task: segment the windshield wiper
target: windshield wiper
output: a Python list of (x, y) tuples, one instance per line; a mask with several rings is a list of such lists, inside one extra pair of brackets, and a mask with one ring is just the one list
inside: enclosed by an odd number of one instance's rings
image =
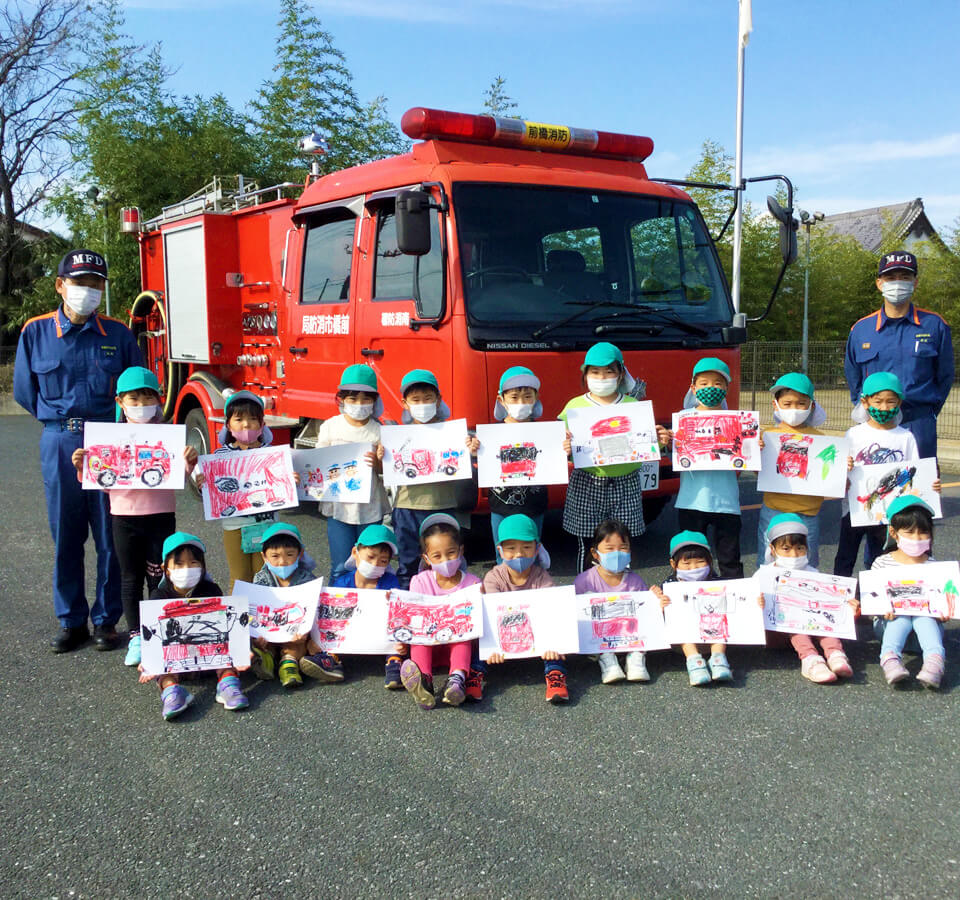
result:
[(575, 305), (582, 306), (583, 308), (564, 318), (547, 324), (533, 332), (531, 336), (535, 339), (539, 338), (553, 330), (569, 323), (581, 317), (591, 310), (597, 308), (613, 307), (616, 308), (629, 308), (629, 304), (618, 303), (613, 301), (601, 301), (597, 302), (589, 301), (570, 301), (564, 305)]
[[(565, 318), (548, 324), (533, 332), (533, 337), (538, 338), (550, 331), (569, 323), (595, 308), (613, 308), (627, 311), (631, 314), (640, 313), (657, 316), (663, 321), (689, 333), (705, 337), (709, 336), (709, 330), (685, 321), (676, 314), (658, 307), (610, 301), (593, 302), (589, 301), (572, 301), (571, 305), (580, 305), (584, 308)], [(627, 312), (609, 314), (603, 317), (604, 320), (617, 319), (627, 316)]]

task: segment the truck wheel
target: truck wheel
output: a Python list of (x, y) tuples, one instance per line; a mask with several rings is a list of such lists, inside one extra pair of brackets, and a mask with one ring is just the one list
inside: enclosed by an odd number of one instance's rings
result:
[(404, 627), (400, 627), (395, 629), (393, 634), (394, 640), (400, 643), (408, 643), (412, 637), (412, 631), (408, 628)]
[[(188, 412), (184, 421), (186, 432), (186, 444), (196, 449), (198, 455), (205, 455), (211, 453), (211, 444), (208, 425), (202, 409), (196, 408)], [(191, 477), (187, 482), (194, 497), (200, 498), (200, 493)]]
[(160, 469), (150, 468), (143, 472), (141, 476), (143, 483), (149, 487), (155, 487), (161, 483), (163, 479), (163, 475)]
[(681, 458), (679, 461), (682, 468), (690, 468), (691, 463), (690, 459), (686, 458)]
[(228, 517), (233, 515), (237, 510), (236, 506), (229, 505), (225, 507), (221, 510), (220, 517)]
[(742, 468), (744, 465), (744, 460), (740, 459), (735, 459), (734, 458), (733, 463), (734, 468)]
[(97, 476), (97, 481), (100, 486), (106, 488), (112, 487), (117, 482), (116, 474), (110, 470), (104, 470)]
[(445, 643), (449, 642), (453, 638), (454, 634), (453, 629), (449, 627), (442, 628), (436, 633), (435, 637), (438, 642)]
[(412, 468), (408, 468), (403, 472), (407, 477), (412, 479), (417, 476), (417, 470)]

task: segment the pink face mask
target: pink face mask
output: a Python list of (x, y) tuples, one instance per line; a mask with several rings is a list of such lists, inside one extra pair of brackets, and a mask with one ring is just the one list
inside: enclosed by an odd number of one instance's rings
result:
[(931, 538), (917, 540), (904, 537), (898, 539), (898, 547), (902, 552), (911, 557), (917, 558), (929, 552), (931, 545)]
[(462, 557), (458, 557), (438, 563), (431, 563), (431, 568), (438, 574), (445, 577), (452, 577), (460, 568), (462, 561)]
[(252, 444), (258, 439), (262, 432), (262, 426), (254, 429), (243, 429), (233, 430), (232, 433), (237, 442), (245, 444)]

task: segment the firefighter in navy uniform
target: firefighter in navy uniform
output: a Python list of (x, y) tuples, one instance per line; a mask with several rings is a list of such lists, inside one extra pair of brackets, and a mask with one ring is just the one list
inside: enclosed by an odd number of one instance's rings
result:
[(859, 403), (863, 381), (871, 373), (883, 371), (892, 372), (899, 377), (905, 392), (902, 404), (902, 425), (915, 435), (921, 458), (935, 457), (937, 453), (936, 419), (953, 385), (954, 369), (951, 329), (939, 314), (913, 306), (911, 299), (917, 282), (918, 270), (916, 257), (910, 253), (901, 251), (884, 255), (880, 261), (876, 285), (883, 295), (883, 308), (855, 322), (848, 338), (845, 357), (845, 372), (853, 403)]
[[(71, 651), (89, 639), (88, 613), (94, 627), (94, 640), (98, 650), (111, 650), (116, 644), (115, 626), (121, 614), (120, 573), (113, 546), (108, 496), (103, 490), (82, 490), (71, 460), (72, 453), (82, 445), (84, 421), (114, 422), (117, 378), (125, 368), (143, 363), (134, 335), (123, 323), (97, 314), (107, 277), (107, 265), (102, 255), (83, 249), (69, 252), (59, 263), (56, 290), (63, 300), (55, 311), (30, 319), (21, 330), (14, 371), (14, 399), (44, 425), (40, 440), (40, 457), (50, 527), (55, 547), (53, 582), (54, 606), (61, 628), (51, 644), (55, 653)], [(92, 530), (97, 556), (96, 597), (91, 609), (85, 597), (84, 543)]]

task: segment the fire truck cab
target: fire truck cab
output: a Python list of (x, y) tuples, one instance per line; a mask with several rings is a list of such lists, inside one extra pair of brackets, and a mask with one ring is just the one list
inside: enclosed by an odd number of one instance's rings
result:
[[(579, 368), (585, 349), (600, 339), (618, 344), (634, 377), (644, 380), (658, 420), (666, 425), (681, 403), (695, 359), (706, 353), (723, 358), (734, 375), (730, 401), (736, 403), (745, 317), (735, 315), (724, 275), (699, 210), (682, 189), (649, 179), (643, 162), (654, 149), (651, 138), (417, 108), (405, 113), (401, 127), (416, 142), (409, 153), (308, 179), (298, 198), (286, 196), (294, 184), (261, 189), (239, 180), (232, 194), (220, 180), (141, 225), (136, 210), (124, 210), (125, 229), (138, 234), (143, 288), (133, 305), (130, 323), (165, 392), (165, 415), (187, 426), (188, 440), (201, 452), (213, 451), (227, 392), (245, 387), (263, 397), (275, 440), (313, 447), (320, 422), (338, 412), (335, 394), (341, 370), (352, 362), (366, 362), (376, 370), (387, 417), (400, 420), (400, 377), (414, 366), (433, 369), (454, 416), (466, 418), (470, 427), (490, 421), (500, 375), (509, 366), (528, 365), (540, 376), (545, 419), (555, 417), (569, 398), (582, 392)], [(678, 480), (665, 461), (656, 494), (664, 499), (676, 490)], [(553, 505), (563, 498), (559, 488), (551, 489)]]

